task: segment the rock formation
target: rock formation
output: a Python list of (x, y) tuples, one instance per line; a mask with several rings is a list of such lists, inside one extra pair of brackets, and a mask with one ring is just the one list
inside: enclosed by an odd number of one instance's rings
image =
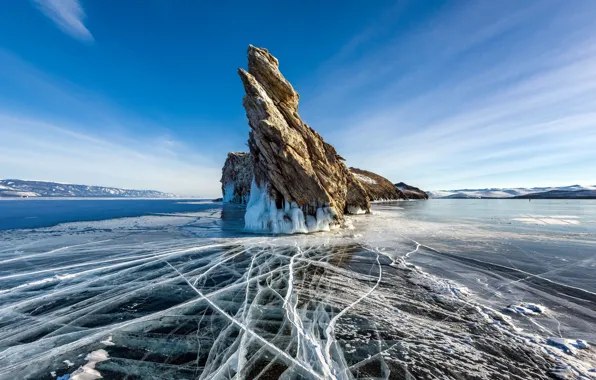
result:
[(395, 184), (395, 186), (403, 195), (404, 199), (427, 199), (429, 198), (427, 193), (416, 187), (408, 185), (403, 182), (398, 182), (400, 183)]
[[(226, 203), (231, 203), (246, 204), (250, 197), (250, 191), (253, 178), (252, 155), (247, 152), (230, 152), (222, 171), (222, 186), (223, 198), (217, 199)], [(355, 179), (361, 186), (365, 190), (365, 194), (369, 201), (420, 199), (428, 199), (428, 195), (423, 191), (416, 187), (411, 186), (401, 182), (397, 184), (393, 184), (387, 179), (377, 174), (361, 169), (350, 167), (349, 169)], [(347, 204), (350, 205), (349, 197), (351, 196), (350, 186), (353, 186), (351, 180), (348, 184), (347, 195), (348, 199)], [(354, 214), (363, 213), (363, 210), (353, 208), (347, 212)], [(358, 196), (358, 191), (354, 196)], [(358, 190), (359, 186), (354, 188)]]
[(253, 177), (252, 158), (250, 154), (245, 152), (229, 152), (222, 171), (222, 177), (220, 182), (222, 183), (223, 203), (247, 204), (249, 198), (251, 183)]
[(298, 94), (278, 70), (278, 60), (265, 49), (249, 46), (248, 53), (248, 71), (238, 69), (246, 93), (243, 103), (251, 130), (249, 137), (249, 146), (253, 161), (254, 178), (251, 185), (250, 197), (245, 217), (246, 229), (279, 232), (305, 232), (326, 230), (341, 223), (345, 212), (368, 212), (370, 205), (364, 189), (351, 173), (333, 147), (324, 141), (319, 134), (302, 121), (298, 113)]
[(387, 179), (372, 172), (351, 167), (350, 170), (366, 191), (368, 197), (370, 201), (393, 200), (405, 199), (399, 190)]

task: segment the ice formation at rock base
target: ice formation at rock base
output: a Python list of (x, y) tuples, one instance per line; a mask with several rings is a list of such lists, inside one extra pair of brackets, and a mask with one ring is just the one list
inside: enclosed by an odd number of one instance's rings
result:
[[(341, 225), (341, 220), (333, 208), (329, 207), (330, 203), (316, 201), (306, 206), (300, 206), (295, 202), (284, 199), (278, 200), (284, 197), (272, 187), (270, 183), (264, 181), (262, 185), (257, 184), (253, 175), (252, 160), (252, 154), (244, 152), (230, 152), (222, 170), (222, 185), (223, 203), (246, 204), (250, 202), (250, 195), (253, 188), (258, 191), (257, 195), (250, 204), (247, 210), (245, 231), (295, 234), (322, 231), (328, 231)], [(401, 190), (387, 179), (371, 172), (355, 168), (350, 168), (354, 181), (360, 183), (360, 190), (364, 190), (371, 203), (385, 202), (410, 199), (405, 190)], [(361, 207), (359, 202), (352, 204), (348, 202), (344, 210), (347, 214), (357, 215), (369, 213), (369, 209)], [(347, 195), (349, 201), (353, 188), (353, 183), (348, 181)], [(355, 196), (359, 197), (359, 189), (355, 190)], [(303, 213), (297, 212), (299, 207)]]
[[(299, 95), (279, 71), (279, 61), (265, 49), (248, 45), (248, 70), (238, 69), (245, 91), (243, 103), (250, 128), (248, 144), (251, 153), (230, 153), (224, 166), (222, 178), (223, 202), (244, 203), (248, 186), (244, 186), (242, 191), (238, 191), (238, 184), (235, 180), (240, 170), (234, 170), (240, 161), (247, 162), (243, 167), (250, 167), (250, 177), (248, 169), (243, 171), (245, 179), (252, 178), (251, 195), (245, 219), (247, 231), (282, 233), (303, 233), (328, 230), (344, 223), (343, 213), (360, 214), (370, 212), (370, 202), (385, 199), (426, 199), (427, 195), (416, 188), (417, 192), (400, 190), (385, 178), (374, 173), (354, 168), (348, 168), (333, 146), (323, 140), (321, 136), (301, 119), (298, 112)], [(252, 198), (252, 190), (259, 192)]]
[(318, 207), (314, 216), (309, 214), (305, 215), (302, 208), (298, 206), (295, 202), (290, 203), (284, 200), (282, 203), (283, 208), (277, 208), (277, 202), (270, 197), (268, 184), (261, 187), (253, 180), (251, 186), (250, 197), (244, 218), (246, 231), (255, 232), (266, 232), (290, 234), (299, 233), (305, 233), (323, 231), (328, 231), (339, 227), (335, 217), (334, 210), (328, 207)]

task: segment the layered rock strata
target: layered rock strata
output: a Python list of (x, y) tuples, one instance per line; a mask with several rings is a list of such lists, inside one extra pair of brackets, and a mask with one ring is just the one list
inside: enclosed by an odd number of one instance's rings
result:
[(294, 233), (326, 230), (342, 224), (344, 212), (368, 212), (370, 206), (366, 191), (351, 173), (333, 147), (324, 141), (319, 134), (302, 121), (298, 113), (299, 95), (280, 72), (278, 60), (265, 49), (255, 47), (251, 45), (248, 50), (248, 71), (238, 69), (246, 93), (243, 103), (251, 130), (248, 143), (253, 160), (254, 177), (251, 185), (250, 196), (245, 217), (245, 227), (249, 230)]
[(250, 154), (246, 152), (229, 152), (223, 168), (221, 181), (222, 185), (222, 202), (227, 203), (246, 204), (249, 199), (251, 183), (253, 177), (252, 158)]

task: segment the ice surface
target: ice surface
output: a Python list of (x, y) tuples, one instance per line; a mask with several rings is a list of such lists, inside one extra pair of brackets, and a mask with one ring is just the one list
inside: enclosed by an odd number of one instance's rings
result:
[[(52, 375), (83, 379), (109, 378), (204, 379), (389, 379), (474, 377), (480, 379), (531, 378), (546, 379), (552, 374), (589, 378), (596, 361), (588, 341), (578, 340), (580, 331), (555, 324), (573, 310), (590, 319), (587, 293), (551, 283), (558, 294), (567, 294), (565, 308), (528, 300), (537, 292), (526, 284), (542, 277), (465, 258), (462, 247), (477, 246), (486, 251), (500, 242), (517, 245), (515, 229), (492, 233), (473, 224), (463, 226), (403, 217), (405, 209), (386, 204), (375, 209), (375, 215), (347, 217), (354, 229), (333, 230), (324, 234), (264, 236), (242, 232), (242, 208), (236, 217), (221, 217), (232, 209), (216, 209), (198, 213), (67, 224), (46, 229), (0, 232), (0, 305), (0, 378), (48, 378)], [(466, 273), (464, 269), (474, 267), (472, 281), (462, 283), (430, 272), (425, 259), (430, 258), (449, 272)], [(300, 218), (296, 207), (286, 204), (281, 211), (293, 221), (317, 228), (318, 218)], [(531, 239), (542, 239), (548, 247), (559, 241), (530, 229)], [(536, 313), (523, 315), (501, 311), (511, 304)], [(491, 283), (489, 275), (499, 279), (498, 285), (491, 288), (489, 297), (480, 291)], [(517, 286), (523, 291), (506, 293)], [(455, 246), (457, 255), (448, 249)]]
[(555, 216), (528, 216), (526, 217), (513, 218), (512, 220), (517, 221), (528, 224), (556, 225), (579, 224), (581, 221), (574, 219), (578, 217), (574, 216), (564, 218)]

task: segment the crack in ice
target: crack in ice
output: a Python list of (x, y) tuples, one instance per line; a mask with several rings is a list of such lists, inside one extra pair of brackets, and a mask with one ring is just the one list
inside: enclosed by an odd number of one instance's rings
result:
[(181, 278), (201, 297), (205, 299), (213, 308), (240, 328), (250, 334), (262, 343), (286, 359), (300, 367), (318, 379), (325, 379), (313, 371), (307, 366), (297, 360), (268, 341), (249, 328), (244, 324), (234, 318), (227, 313), (216, 304), (202, 294), (203, 293), (197, 288), (175, 267), (166, 261), (169, 266), (178, 273)]

